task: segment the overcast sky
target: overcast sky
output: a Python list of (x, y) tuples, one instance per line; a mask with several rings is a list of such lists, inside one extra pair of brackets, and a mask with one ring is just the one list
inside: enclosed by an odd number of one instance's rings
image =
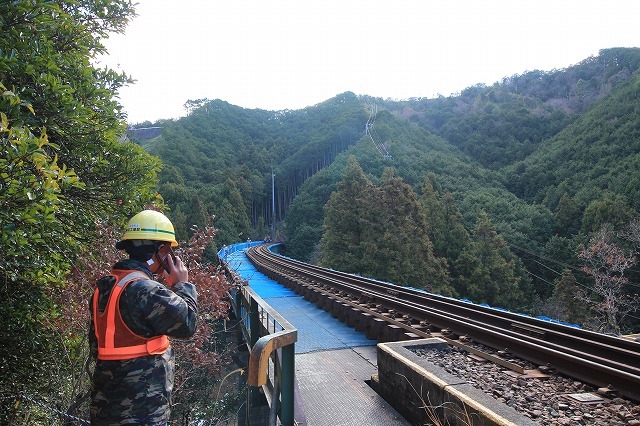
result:
[(137, 17), (131, 21), (124, 35), (115, 35), (104, 41), (111, 55), (101, 58), (100, 63), (130, 74), (138, 82), (120, 91), (120, 101), (128, 114), (128, 123), (180, 117), (185, 114), (183, 106), (186, 101), (203, 98), (220, 99), (241, 107), (273, 110), (298, 109), (319, 103), (345, 91), (385, 98), (431, 97), (455, 93), (477, 83), (491, 84), (505, 77), (535, 69), (548, 70), (565, 68), (610, 47), (640, 47), (640, 0), (385, 0), (138, 0)]

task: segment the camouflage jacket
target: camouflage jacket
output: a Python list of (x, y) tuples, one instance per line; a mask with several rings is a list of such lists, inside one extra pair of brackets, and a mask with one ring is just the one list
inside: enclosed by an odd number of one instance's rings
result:
[[(125, 424), (148, 425), (165, 425), (169, 420), (171, 399), (174, 377), (174, 360), (173, 351), (171, 347), (163, 354), (146, 356), (124, 361), (106, 361), (97, 359), (97, 341), (91, 320), (89, 335), (91, 351), (96, 363), (92, 379), (91, 406), (91, 425), (121, 425)], [(178, 282), (170, 289), (152, 279), (153, 276), (145, 264), (134, 260), (123, 260), (114, 265), (114, 269), (128, 269), (141, 271), (149, 275), (149, 280), (143, 279), (133, 282), (126, 287), (120, 299), (120, 310), (124, 323), (135, 333), (146, 338), (164, 334), (176, 338), (187, 338), (195, 334), (197, 311), (197, 294), (194, 284)], [(115, 278), (108, 276), (99, 280), (96, 284), (99, 290), (98, 308), (101, 313), (105, 309)]]

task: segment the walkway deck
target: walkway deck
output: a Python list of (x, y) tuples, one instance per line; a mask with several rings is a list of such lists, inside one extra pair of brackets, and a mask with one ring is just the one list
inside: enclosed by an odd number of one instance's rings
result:
[(258, 272), (248, 260), (244, 251), (238, 251), (226, 257), (230, 267), (239, 273), (260, 296), (294, 326), (298, 329), (298, 340), (295, 351), (296, 391), (296, 421), (311, 426), (369, 425), (376, 426), (410, 425), (407, 421), (400, 415), (365, 382), (377, 373), (376, 350), (376, 341), (367, 339), (364, 333), (357, 332), (287, 288)]

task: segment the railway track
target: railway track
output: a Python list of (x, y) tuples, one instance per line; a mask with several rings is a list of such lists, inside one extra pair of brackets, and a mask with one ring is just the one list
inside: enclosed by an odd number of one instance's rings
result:
[[(541, 371), (555, 370), (568, 376), (594, 385), (613, 395), (625, 396), (640, 402), (640, 343), (483, 306), (314, 266), (272, 253), (266, 244), (249, 250), (246, 255), (259, 271), (295, 291), (352, 327), (366, 333), (369, 338), (381, 341), (405, 340), (415, 338), (440, 337), (477, 355), (486, 357), (521, 374), (529, 374), (507, 359), (512, 356), (524, 359), (540, 366)], [(500, 357), (484, 355), (467, 344), (472, 341), (496, 349), (509, 356)]]

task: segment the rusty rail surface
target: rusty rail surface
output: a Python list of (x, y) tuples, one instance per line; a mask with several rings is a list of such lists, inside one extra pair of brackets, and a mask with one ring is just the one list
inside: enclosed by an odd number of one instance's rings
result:
[(436, 332), (455, 337), (463, 336), (495, 349), (503, 350), (541, 366), (549, 366), (569, 376), (603, 388), (609, 388), (621, 395), (640, 401), (640, 343), (551, 322), (458, 300), (322, 268), (280, 256), (269, 251), (265, 245), (249, 250), (247, 255), (257, 269), (307, 298), (351, 326), (366, 332), (369, 338), (384, 341), (434, 336)]

